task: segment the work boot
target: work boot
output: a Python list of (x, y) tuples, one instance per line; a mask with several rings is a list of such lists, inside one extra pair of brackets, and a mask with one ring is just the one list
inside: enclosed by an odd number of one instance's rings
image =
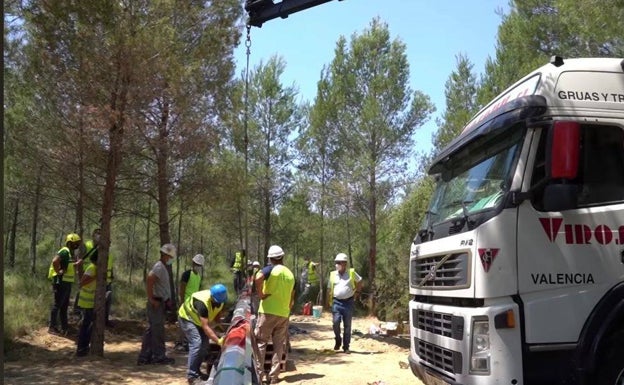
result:
[(336, 351), (340, 350), (341, 346), (341, 339), (335, 339), (335, 343), (334, 350)]
[(165, 357), (160, 359), (159, 359), (152, 362), (152, 364), (159, 365), (174, 365), (175, 363), (175, 359), (171, 357)]

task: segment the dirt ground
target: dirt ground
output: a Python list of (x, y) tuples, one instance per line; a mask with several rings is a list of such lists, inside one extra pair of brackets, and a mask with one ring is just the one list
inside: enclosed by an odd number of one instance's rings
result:
[[(176, 325), (167, 326), (167, 353), (177, 361), (173, 366), (135, 366), (145, 325), (141, 322), (116, 320), (115, 328), (106, 331), (105, 358), (88, 357), (78, 358), (74, 356), (76, 329), (67, 338), (48, 334), (46, 329), (41, 329), (20, 339), (9, 354), (4, 366), (5, 375), (4, 383), (8, 385), (15, 384), (165, 384), (183, 385), (187, 383), (185, 377), (187, 354), (173, 351), (173, 342), (177, 333)], [(381, 325), (375, 318), (354, 318), (351, 354), (333, 351), (333, 336), (330, 313), (325, 312), (319, 319), (307, 316), (291, 316), (294, 333), (291, 333), (291, 351), (287, 357), (294, 362), (294, 370), (283, 372), (280, 376), (283, 384), (329, 385), (386, 385), (421, 384), (412, 374), (407, 365), (409, 339), (405, 337), (391, 337), (368, 334), (371, 324)]]

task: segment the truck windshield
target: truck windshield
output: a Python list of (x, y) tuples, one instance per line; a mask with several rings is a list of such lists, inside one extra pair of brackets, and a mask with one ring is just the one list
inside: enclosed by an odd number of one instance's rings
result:
[(515, 162), (520, 148), (520, 143), (524, 130), (516, 126), (514, 130), (507, 130), (493, 138), (482, 138), (467, 146), (451, 156), (445, 163), (444, 170), (437, 178), (438, 180), (429, 211), (431, 220), (430, 225), (461, 217), (465, 218), (473, 213), (498, 207), (504, 200), (505, 194), (508, 192)]

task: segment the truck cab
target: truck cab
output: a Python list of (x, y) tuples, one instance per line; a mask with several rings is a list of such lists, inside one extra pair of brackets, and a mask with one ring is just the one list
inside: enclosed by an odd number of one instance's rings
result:
[(425, 222), (411, 245), (409, 271), (410, 367), (425, 384), (624, 384), (624, 60), (619, 58), (554, 59), (550, 63), (525, 76), (482, 109), (435, 159), (429, 171), (437, 181)]

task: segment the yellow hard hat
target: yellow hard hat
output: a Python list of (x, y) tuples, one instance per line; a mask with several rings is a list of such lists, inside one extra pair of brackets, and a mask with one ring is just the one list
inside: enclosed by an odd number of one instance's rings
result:
[(65, 243), (73, 242), (76, 243), (81, 241), (81, 239), (79, 235), (75, 233), (71, 233), (66, 236), (66, 241)]

